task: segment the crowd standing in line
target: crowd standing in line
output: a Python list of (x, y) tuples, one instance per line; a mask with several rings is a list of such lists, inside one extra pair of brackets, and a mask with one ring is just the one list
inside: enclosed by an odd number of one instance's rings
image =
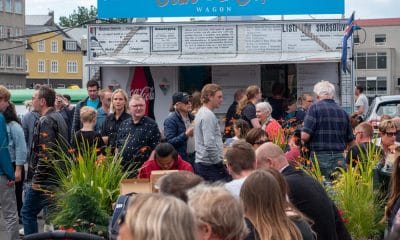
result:
[[(52, 177), (51, 163), (54, 159), (49, 149), (62, 150), (70, 141), (74, 150), (86, 143), (93, 147), (110, 146), (115, 153), (122, 153), (122, 169), (130, 172), (131, 177), (149, 178), (153, 170), (182, 170), (163, 177), (157, 184), (162, 194), (140, 194), (131, 201), (120, 227), (120, 239), (325, 239), (351, 239), (340, 216), (338, 209), (319, 182), (296, 167), (299, 163), (301, 146), (308, 146), (312, 162), (318, 161), (325, 179), (329, 180), (337, 167), (351, 167), (359, 162), (361, 152), (367, 152), (369, 144), (376, 144), (382, 151), (376, 174), (383, 186), (381, 190), (390, 194), (386, 215), (388, 219), (388, 229), (396, 227), (395, 217), (399, 208), (399, 154), (394, 157), (400, 150), (394, 147), (398, 130), (395, 120), (382, 121), (379, 127), (379, 139), (374, 139), (373, 127), (364, 122), (352, 129), (349, 115), (334, 101), (335, 89), (331, 83), (323, 80), (314, 86), (315, 101), (312, 94), (302, 94), (298, 108), (296, 101), (284, 98), (285, 87), (278, 83), (272, 86), (273, 96), (262, 102), (261, 88), (255, 85), (236, 91), (235, 100), (227, 112), (225, 130), (221, 131), (219, 120), (214, 111), (221, 106), (223, 99), (223, 89), (216, 84), (206, 84), (200, 92), (190, 95), (184, 92), (178, 92), (172, 95), (172, 110), (165, 120), (162, 133), (154, 120), (145, 116), (146, 100), (140, 95), (133, 95), (129, 98), (124, 90), (99, 89), (98, 82), (89, 81), (87, 85), (88, 96), (73, 108), (64, 96), (56, 94), (54, 90), (46, 86), (36, 87), (32, 99), (33, 110), (26, 114), (20, 123), (10, 102), (10, 92), (0, 85), (0, 129), (1, 149), (0, 168), (1, 196), (0, 201), (7, 228), (8, 239), (15, 239), (18, 232), (18, 214), (23, 221), (25, 235), (38, 232), (37, 216), (42, 209), (46, 212), (54, 202), (49, 196), (55, 186)], [(369, 105), (365, 101), (362, 87), (356, 86), (356, 115), (364, 117)], [(22, 205), (21, 186), (25, 161), (29, 166), (24, 188), (25, 192), (24, 201)], [(392, 153), (392, 161), (387, 158)], [(389, 190), (389, 178), (392, 183)]]

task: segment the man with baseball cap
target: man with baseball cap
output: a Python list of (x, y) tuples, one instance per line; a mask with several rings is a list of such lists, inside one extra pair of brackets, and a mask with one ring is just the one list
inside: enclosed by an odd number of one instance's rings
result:
[(167, 142), (173, 145), (183, 159), (192, 163), (194, 162), (195, 155), (194, 146), (193, 129), (192, 122), (194, 118), (192, 114), (191, 116), (192, 106), (190, 100), (190, 95), (184, 92), (176, 92), (172, 97), (173, 112), (170, 114), (164, 122), (164, 131)]

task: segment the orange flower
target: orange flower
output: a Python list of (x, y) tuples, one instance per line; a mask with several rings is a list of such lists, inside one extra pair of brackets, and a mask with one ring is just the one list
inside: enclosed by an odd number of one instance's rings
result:
[(101, 165), (106, 158), (104, 155), (100, 155), (97, 157), (96, 164), (97, 166)]
[(83, 161), (83, 158), (80, 154), (78, 155), (76, 160), (79, 161)]
[(68, 150), (69, 153), (74, 153), (75, 151), (75, 149), (73, 148), (71, 148), (69, 149)]
[(141, 148), (140, 148), (139, 152), (143, 154), (144, 152), (145, 154), (145, 152), (150, 150), (150, 147), (146, 146), (145, 146)]

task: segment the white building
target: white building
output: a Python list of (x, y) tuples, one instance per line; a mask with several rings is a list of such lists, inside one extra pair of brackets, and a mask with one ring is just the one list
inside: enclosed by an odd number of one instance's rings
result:
[(399, 89), (400, 85), (400, 18), (389, 18), (387, 19), (369, 19), (357, 20), (356, 24), (362, 28), (354, 33), (354, 39), (355, 75), (356, 83), (364, 87), (366, 95), (371, 98), (376, 96), (389, 95), (395, 95), (400, 93)]

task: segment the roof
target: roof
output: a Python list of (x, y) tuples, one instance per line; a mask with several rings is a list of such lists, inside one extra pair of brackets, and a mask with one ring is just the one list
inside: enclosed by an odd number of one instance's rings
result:
[(356, 24), (362, 27), (371, 26), (369, 27), (376, 26), (400, 26), (400, 18), (384, 18), (380, 19), (362, 19), (356, 20)]
[(60, 29), (55, 26), (48, 26), (30, 25), (26, 25), (25, 28), (25, 33), (26, 35), (37, 34), (45, 32), (59, 30), (57, 29)]
[(298, 53), (287, 52), (285, 53), (253, 54), (208, 54), (186, 55), (151, 55), (119, 56), (115, 56), (107, 55), (96, 57), (96, 59), (88, 63), (88, 65), (109, 66), (176, 66), (207, 65), (232, 65), (255, 64), (269, 63), (270, 64), (297, 63), (310, 63), (333, 62), (339, 62), (341, 58), (341, 52), (312, 52)]
[(52, 16), (48, 15), (26, 15), (25, 18), (25, 24), (28, 25), (35, 25), (39, 26), (48, 25), (54, 25), (54, 20)]

